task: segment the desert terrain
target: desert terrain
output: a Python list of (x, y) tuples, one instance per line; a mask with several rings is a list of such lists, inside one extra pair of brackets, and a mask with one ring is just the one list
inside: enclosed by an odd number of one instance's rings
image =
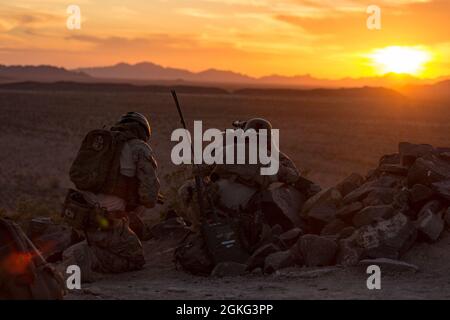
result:
[[(234, 120), (265, 116), (280, 132), (280, 149), (292, 158), (304, 175), (324, 188), (335, 184), (353, 172), (364, 174), (376, 165), (382, 155), (396, 152), (399, 141), (431, 144), (435, 146), (450, 147), (450, 107), (447, 101), (419, 101), (404, 97), (285, 97), (266, 95), (208, 94), (182, 93), (179, 97), (189, 126), (195, 120), (203, 120), (204, 127), (228, 128)], [(171, 142), (170, 137), (173, 130), (179, 127), (179, 121), (169, 91), (156, 93), (120, 91), (40, 90), (0, 90), (0, 209), (2, 214), (24, 219), (33, 215), (57, 217), (66, 191), (71, 185), (68, 175), (70, 165), (86, 132), (92, 129), (111, 125), (125, 111), (140, 111), (149, 117), (153, 130), (151, 145), (158, 161), (163, 194), (176, 187), (168, 177), (178, 170), (170, 161)], [(396, 273), (383, 275), (382, 290), (368, 291), (365, 270), (356, 268), (322, 268), (311, 270), (300, 268), (276, 273), (270, 276), (251, 274), (244, 279), (238, 278), (211, 279), (191, 276), (175, 269), (171, 261), (174, 242), (161, 243), (151, 240), (144, 244), (148, 262), (144, 270), (134, 273), (106, 276), (101, 281), (85, 285), (82, 291), (71, 293), (68, 297), (74, 299), (170, 299), (257, 299), (378, 298), (393, 299), (450, 298), (450, 236), (447, 230), (436, 244), (419, 244), (404, 257), (406, 261), (416, 264), (421, 270), (417, 273)]]

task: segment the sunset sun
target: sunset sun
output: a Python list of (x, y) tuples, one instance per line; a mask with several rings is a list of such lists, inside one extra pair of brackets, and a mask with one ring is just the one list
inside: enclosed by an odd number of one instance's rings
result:
[(390, 46), (385, 48), (374, 50), (370, 57), (372, 60), (374, 65), (380, 73), (395, 73), (400, 74), (402, 73), (414, 75), (419, 75), (424, 69), (424, 65), (432, 58), (429, 52), (425, 50), (413, 47)]

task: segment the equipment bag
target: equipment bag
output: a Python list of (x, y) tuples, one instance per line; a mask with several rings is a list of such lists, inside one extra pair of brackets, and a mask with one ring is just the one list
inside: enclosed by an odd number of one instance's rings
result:
[(69, 190), (63, 206), (62, 216), (64, 220), (68, 225), (77, 230), (84, 231), (88, 229), (94, 229), (101, 228), (106, 226), (105, 220), (107, 220), (107, 213), (106, 209), (97, 206), (87, 200), (82, 193), (76, 190), (70, 189)]
[(47, 263), (33, 244), (18, 225), (10, 220), (4, 219), (0, 219), (0, 299), (17, 300), (34, 299), (41, 300), (62, 299), (65, 293), (64, 281), (62, 275), (55, 270), (52, 266)]
[(174, 253), (174, 258), (176, 266), (182, 268), (186, 272), (196, 275), (208, 276), (211, 272), (215, 266), (211, 257), (208, 252), (206, 244), (204, 238), (201, 234), (195, 233), (188, 233), (181, 243), (176, 249)]
[(88, 191), (95, 193), (101, 192), (107, 182), (113, 184), (117, 181), (110, 181), (112, 173), (116, 172), (118, 177), (120, 164), (120, 154), (124, 143), (128, 140), (123, 133), (116, 131), (112, 131), (101, 129), (90, 131), (86, 136), (83, 141), (76, 157), (70, 169), (70, 179), (79, 190)]

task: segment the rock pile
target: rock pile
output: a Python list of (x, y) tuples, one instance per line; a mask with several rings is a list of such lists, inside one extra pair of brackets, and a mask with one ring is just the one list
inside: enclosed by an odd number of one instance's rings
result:
[(267, 244), (256, 251), (249, 260), (247, 269), (252, 270), (259, 267), (265, 272), (270, 273), (282, 268), (295, 265), (306, 266), (324, 266), (337, 264), (347, 266), (355, 265), (366, 259), (398, 259), (418, 241), (436, 242), (446, 227), (450, 227), (450, 148), (436, 148), (430, 145), (401, 142), (399, 146), (399, 152), (381, 157), (377, 168), (368, 172), (366, 177), (353, 173), (334, 187), (320, 191), (305, 202), (300, 212), (302, 223), (297, 227), (279, 235), (274, 243)]

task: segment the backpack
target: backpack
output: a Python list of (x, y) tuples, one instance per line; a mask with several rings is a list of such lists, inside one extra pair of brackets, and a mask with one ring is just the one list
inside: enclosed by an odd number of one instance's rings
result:
[(113, 131), (101, 129), (97, 129), (89, 132), (84, 139), (76, 157), (70, 169), (70, 179), (75, 185), (77, 189), (84, 191), (89, 191), (95, 193), (101, 192), (107, 184), (114, 185), (117, 181), (120, 169), (120, 156), (124, 143), (129, 139), (121, 131)]
[(62, 299), (65, 293), (64, 281), (62, 275), (55, 270), (51, 265), (47, 263), (40, 253), (18, 225), (10, 220), (4, 219), (0, 219), (0, 299), (21, 300), (30, 299), (45, 300)]

